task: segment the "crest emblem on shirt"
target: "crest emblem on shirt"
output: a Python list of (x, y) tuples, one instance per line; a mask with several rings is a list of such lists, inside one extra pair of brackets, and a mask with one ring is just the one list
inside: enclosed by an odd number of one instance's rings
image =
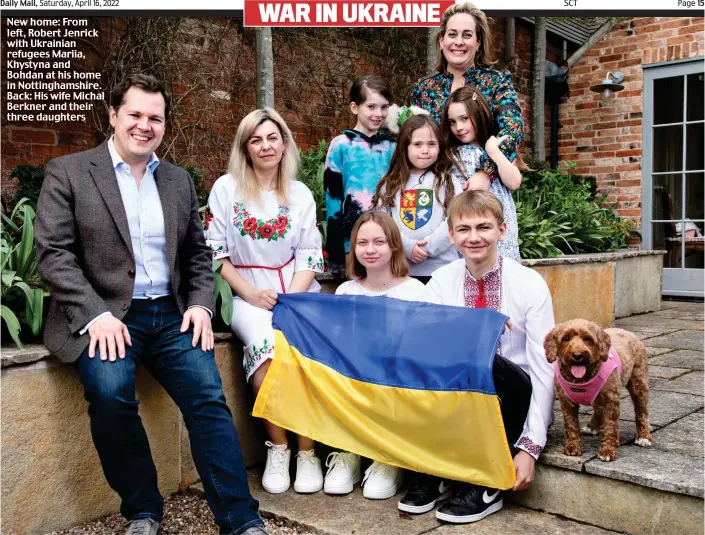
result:
[(430, 221), (433, 208), (433, 189), (413, 189), (403, 191), (401, 197), (401, 203), (399, 216), (404, 225), (413, 230), (415, 230), (422, 227)]

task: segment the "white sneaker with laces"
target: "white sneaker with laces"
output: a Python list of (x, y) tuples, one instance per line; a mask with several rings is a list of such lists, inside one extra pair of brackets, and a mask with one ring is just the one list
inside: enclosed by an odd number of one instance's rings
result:
[(320, 459), (316, 455), (313, 449), (308, 451), (300, 451), (297, 455), (297, 466), (296, 477), (294, 485), (294, 490), (298, 493), (314, 493), (320, 491), (323, 487), (323, 477)]
[(329, 494), (338, 495), (351, 493), (354, 485), (359, 482), (361, 478), (360, 461), (360, 456), (352, 453), (342, 452), (333, 452), (329, 454), (326, 460), (327, 471), (324, 484), (324, 493)]
[(285, 492), (290, 486), (290, 481), (289, 468), (291, 451), (288, 449), (288, 445), (276, 445), (267, 440), (266, 444), (268, 448), (265, 470), (262, 479), (262, 485), (265, 490), (272, 494), (277, 494)]
[(395, 495), (401, 483), (402, 477), (402, 469), (376, 461), (374, 461), (366, 471), (363, 481), (363, 497), (370, 499), (388, 499)]

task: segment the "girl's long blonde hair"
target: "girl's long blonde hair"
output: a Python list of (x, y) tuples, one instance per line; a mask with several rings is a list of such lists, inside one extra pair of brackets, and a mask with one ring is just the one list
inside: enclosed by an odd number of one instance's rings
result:
[(239, 124), (233, 144), (229, 160), (228, 171), (235, 179), (237, 186), (245, 201), (258, 201), (260, 197), (260, 187), (247, 151), (247, 144), (257, 127), (267, 121), (273, 122), (278, 128), (284, 144), (284, 151), (278, 167), (277, 181), (275, 190), (279, 201), (283, 204), (287, 204), (290, 183), (296, 180), (300, 163), (300, 156), (292, 134), (282, 117), (272, 108), (265, 107), (249, 113)]
[(439, 143), (439, 155), (435, 163), (426, 170), (434, 174), (434, 190), (437, 200), (441, 204), (440, 189), (445, 188), (445, 198), (442, 206), (445, 211), (454, 195), (455, 191), (450, 170), (452, 163), (447, 160), (446, 144), (441, 134), (438, 124), (428, 115), (421, 114), (413, 116), (404, 122), (400, 130), (398, 142), (387, 173), (378, 183), (375, 194), (372, 200), (372, 206), (386, 208), (394, 206), (396, 201), (396, 195), (401, 192), (406, 185), (411, 173), (407, 154), (413, 132), (419, 128), (429, 127)]
[(367, 269), (358, 261), (355, 251), (358, 233), (363, 224), (367, 222), (373, 222), (377, 224), (382, 228), (392, 255), (390, 261), (390, 268), (393, 276), (399, 278), (404, 277), (408, 275), (409, 267), (404, 251), (400, 232), (394, 220), (387, 213), (380, 210), (370, 210), (362, 214), (358, 219), (353, 227), (351, 234), (350, 247), (350, 252), (346, 261), (346, 273), (349, 278), (357, 280), (367, 278)]

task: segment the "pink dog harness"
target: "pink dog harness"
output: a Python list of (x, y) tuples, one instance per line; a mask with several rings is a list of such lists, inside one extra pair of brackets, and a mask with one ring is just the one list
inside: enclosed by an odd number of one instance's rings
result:
[(598, 374), (587, 382), (583, 383), (572, 383), (566, 380), (560, 372), (560, 368), (557, 360), (553, 361), (554, 372), (560, 385), (571, 401), (576, 404), (581, 405), (591, 405), (614, 370), (617, 369), (620, 377), (622, 372), (622, 366), (621, 359), (616, 351), (611, 346), (608, 355), (608, 360), (601, 365)]

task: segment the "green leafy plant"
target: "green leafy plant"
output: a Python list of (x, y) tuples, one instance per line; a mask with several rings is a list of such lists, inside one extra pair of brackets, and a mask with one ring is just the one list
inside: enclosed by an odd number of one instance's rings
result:
[(33, 220), (36, 212), (29, 198), (21, 198), (9, 216), (2, 214), (0, 233), (0, 254), (2, 299), (3, 303), (0, 307), (1, 316), (9, 334), (17, 347), (22, 348), (20, 333), (25, 326), (36, 337), (40, 335), (44, 319), (44, 299), (48, 294), (39, 276), (34, 243)]
[(588, 253), (609, 251), (625, 247), (625, 234), (630, 225), (628, 221), (623, 221), (614, 211), (614, 207), (606, 205), (606, 196), (596, 196), (596, 186), (594, 177), (588, 177), (571, 173), (576, 166), (569, 163), (566, 169), (551, 170), (542, 162), (530, 161), (531, 170), (525, 171), (521, 188), (514, 192), (519, 231), (519, 246), (523, 258), (553, 257), (568, 254)]
[(298, 180), (304, 183), (312, 192), (316, 206), (316, 214), (318, 222), (325, 222), (325, 199), (323, 179), (325, 161), (329, 144), (325, 141), (321, 140), (316, 148), (301, 152), (301, 165), (298, 177)]
[(182, 163), (178, 165), (189, 174), (194, 184), (198, 200), (199, 207), (204, 208), (207, 204), (209, 192), (206, 190), (204, 180), (204, 171)]
[(233, 296), (231, 287), (223, 278), (221, 274), (222, 267), (222, 263), (216, 260), (213, 260), (214, 290), (214, 295), (216, 302), (216, 306), (219, 310), (221, 319), (225, 326), (229, 326), (232, 320), (233, 308)]
[(20, 200), (26, 198), (36, 206), (37, 201), (40, 193), (44, 178), (44, 167), (24, 164), (15, 167), (9, 177), (16, 179), (19, 186), (12, 199), (8, 208), (11, 209), (18, 204)]
[[(298, 180), (304, 183), (312, 192), (316, 206), (316, 212), (317, 226), (322, 236), (322, 242), (325, 250), (326, 236), (326, 212), (325, 208), (324, 177), (325, 160), (327, 155), (328, 148), (328, 144), (325, 140), (320, 140), (317, 147), (300, 153), (302, 163), (298, 176)], [(327, 252), (323, 250), (324, 259), (327, 263)]]

